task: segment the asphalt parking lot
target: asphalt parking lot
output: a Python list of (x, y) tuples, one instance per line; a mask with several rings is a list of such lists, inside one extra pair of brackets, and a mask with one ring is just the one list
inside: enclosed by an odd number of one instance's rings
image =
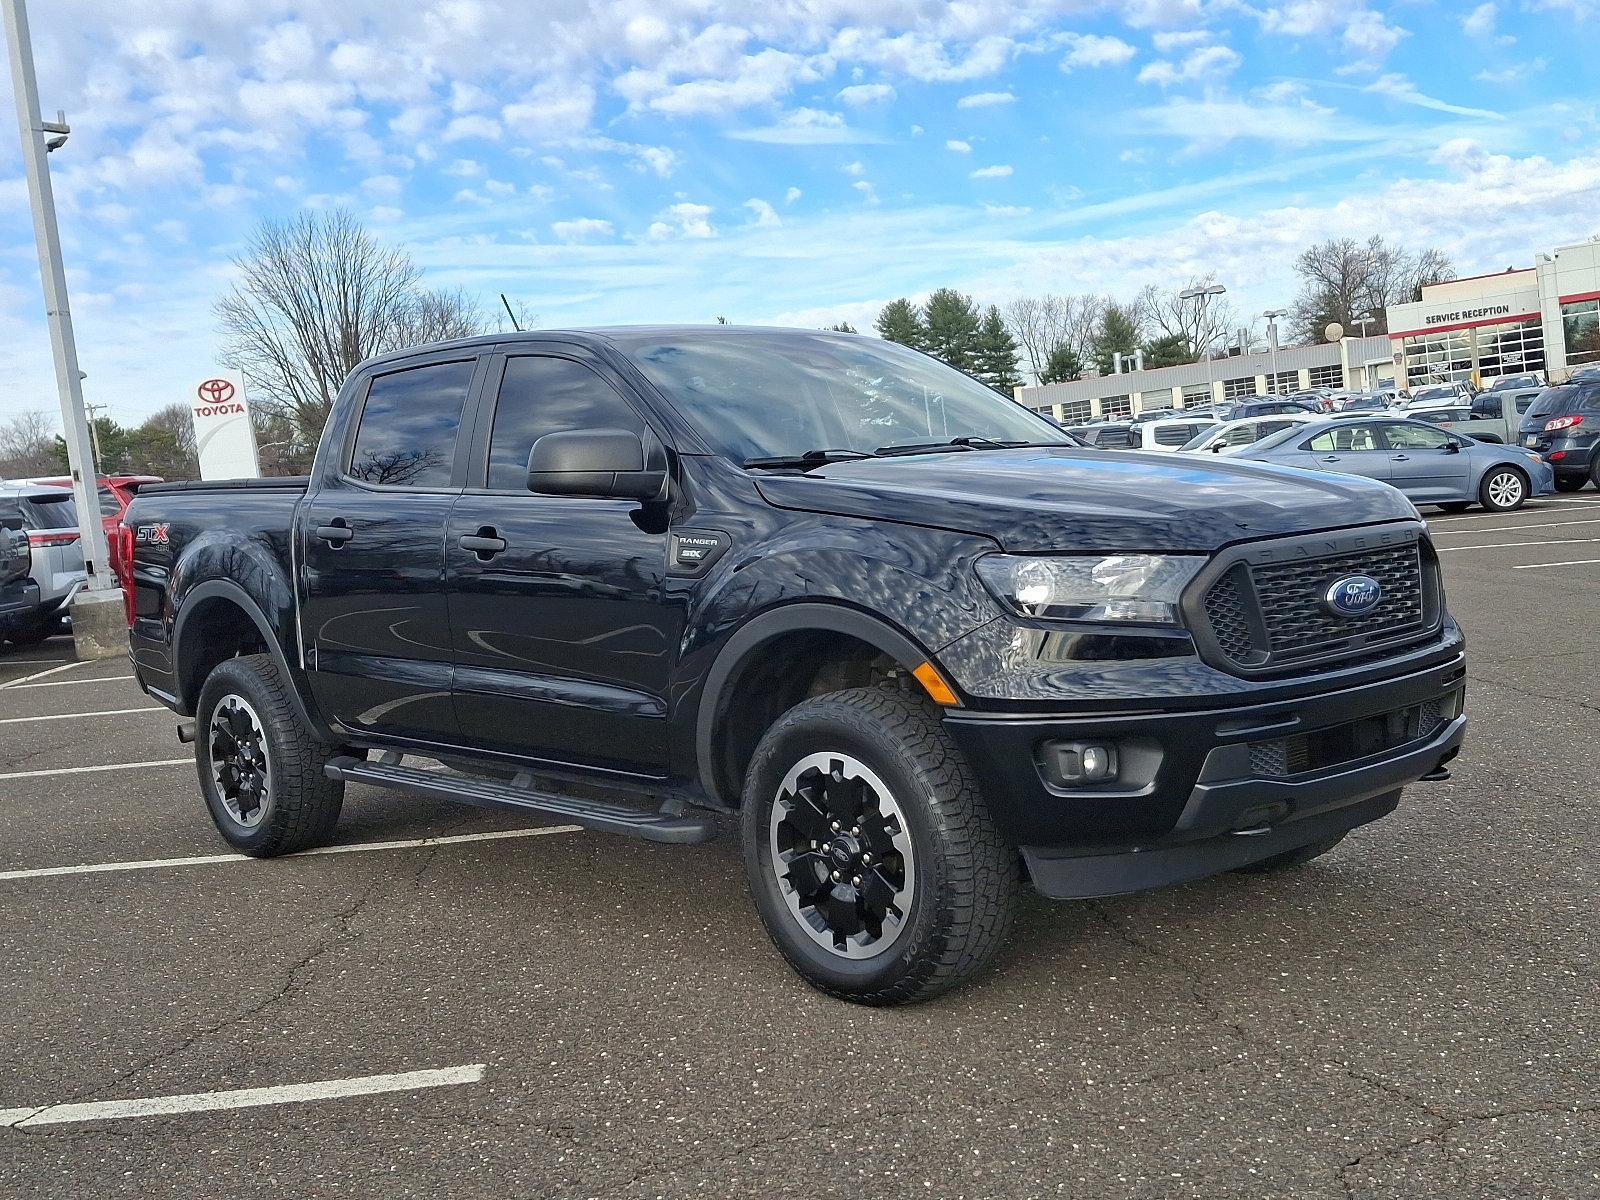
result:
[(1029, 902), (997, 970), (924, 1007), (874, 1012), (827, 1000), (790, 975), (759, 929), (730, 836), (698, 848), (660, 847), (351, 788), (336, 852), (260, 862), (229, 855), (207, 821), (172, 717), (138, 692), (123, 661), (73, 665), (64, 639), (0, 658), (0, 1194), (33, 1197), (284, 1195), (928, 1197), (1593, 1197), (1600, 1193), (1600, 997), (1596, 969), (1596, 778), (1600, 493), (1535, 501), (1517, 514), (1431, 515), (1452, 606), (1471, 639), (1469, 743), (1449, 782), (1413, 787), (1398, 812), (1299, 872), (1231, 877), (1093, 904)]

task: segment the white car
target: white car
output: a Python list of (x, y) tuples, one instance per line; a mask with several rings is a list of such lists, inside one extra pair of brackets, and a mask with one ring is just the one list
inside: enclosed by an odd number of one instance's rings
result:
[(1420, 387), (1412, 390), (1409, 397), (1400, 397), (1393, 406), (1398, 410), (1404, 412), (1421, 409), (1449, 407), (1464, 403), (1470, 404), (1475, 393), (1467, 384), (1458, 382)]
[(1246, 449), (1268, 435), (1295, 425), (1318, 421), (1325, 418), (1319, 414), (1279, 414), (1246, 418), (1227, 422), (1204, 431), (1179, 448), (1183, 452), (1206, 452), (1227, 455), (1235, 454)]

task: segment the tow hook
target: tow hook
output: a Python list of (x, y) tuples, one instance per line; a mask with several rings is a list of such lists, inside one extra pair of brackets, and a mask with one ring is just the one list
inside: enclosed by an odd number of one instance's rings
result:
[(184, 721), (177, 724), (177, 737), (179, 742), (186, 745), (194, 742), (196, 737), (197, 723), (193, 721)]

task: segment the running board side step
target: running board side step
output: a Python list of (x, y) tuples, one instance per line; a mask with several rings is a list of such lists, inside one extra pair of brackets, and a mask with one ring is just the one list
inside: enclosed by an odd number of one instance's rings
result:
[(692, 844), (709, 841), (716, 834), (710, 815), (691, 815), (672, 810), (682, 806), (670, 802), (658, 811), (649, 811), (625, 805), (587, 799), (534, 787), (531, 776), (522, 772), (514, 782), (501, 782), (448, 770), (431, 770), (404, 766), (397, 755), (390, 753), (373, 762), (350, 756), (333, 757), (324, 767), (328, 778), (368, 784), (435, 798), (498, 809), (556, 817), (593, 830), (625, 835), (659, 843)]

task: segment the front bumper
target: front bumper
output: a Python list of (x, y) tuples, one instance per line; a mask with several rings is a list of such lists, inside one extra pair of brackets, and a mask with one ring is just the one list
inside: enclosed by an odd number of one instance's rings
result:
[[(1038, 890), (1055, 897), (1109, 895), (1198, 878), (1347, 832), (1394, 809), (1400, 788), (1434, 771), (1458, 752), (1466, 731), (1460, 704), (1465, 675), (1464, 655), (1384, 681), (1285, 701), (1191, 712), (1145, 712), (1100, 716), (1011, 716), (958, 712), (946, 714), (947, 727), (975, 769), (992, 815), (1008, 838), (1022, 850)], [(1048, 779), (1042, 747), (1057, 741), (1113, 742), (1125, 747), (1124, 760), (1148, 767), (1134, 785), (1063, 786)]]

